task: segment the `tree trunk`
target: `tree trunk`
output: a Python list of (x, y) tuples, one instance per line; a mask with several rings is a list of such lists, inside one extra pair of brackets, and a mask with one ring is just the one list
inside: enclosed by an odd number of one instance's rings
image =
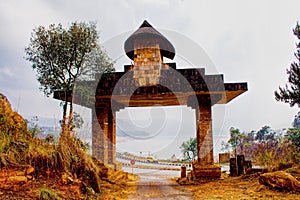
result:
[(73, 104), (74, 103), (70, 102), (70, 106), (68, 119), (68, 123), (69, 131), (72, 131), (73, 127), (72, 125), (73, 111)]
[(66, 132), (66, 127), (67, 113), (68, 102), (66, 101), (65, 100), (63, 107), (63, 117), (61, 125), (61, 137), (65, 137), (64, 136)]

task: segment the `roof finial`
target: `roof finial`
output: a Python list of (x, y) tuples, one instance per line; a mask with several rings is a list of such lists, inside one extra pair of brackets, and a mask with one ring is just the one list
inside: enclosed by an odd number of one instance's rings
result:
[(145, 27), (153, 27), (146, 21), (148, 20), (144, 20), (144, 21), (140, 27), (140, 28)]

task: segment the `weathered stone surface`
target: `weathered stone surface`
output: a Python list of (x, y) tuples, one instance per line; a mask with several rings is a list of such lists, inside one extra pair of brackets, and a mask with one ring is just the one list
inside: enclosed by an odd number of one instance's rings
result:
[(230, 153), (219, 153), (219, 162), (222, 163), (229, 162), (230, 160)]
[(288, 173), (283, 171), (278, 171), (276, 172), (261, 174), (259, 180), (260, 183), (273, 189), (281, 190), (282, 191), (284, 190), (289, 191), (293, 191), (300, 192), (300, 183), (298, 180)]
[(133, 77), (135, 81), (135, 84), (140, 87), (143, 86), (151, 86), (156, 85), (158, 84), (161, 72), (162, 65), (162, 61), (159, 46), (158, 44), (155, 44), (151, 47), (144, 48), (140, 48), (138, 44), (135, 50), (134, 51), (134, 63), (135, 65), (133, 69)]
[(204, 165), (197, 163), (193, 163), (192, 179), (194, 180), (201, 179), (217, 179), (221, 177), (221, 168), (215, 165)]
[(198, 164), (201, 165), (207, 165), (209, 166), (214, 164), (213, 155), (213, 147), (212, 126), (212, 120), (211, 105), (208, 98), (207, 103), (199, 102), (199, 107), (196, 111), (197, 132), (197, 146)]
[(186, 166), (181, 166), (181, 178), (186, 178), (187, 174), (186, 170)]
[(252, 168), (252, 164), (251, 161), (246, 161), (244, 155), (237, 155), (236, 158), (230, 158), (230, 176), (239, 176), (245, 174), (247, 169), (250, 168)]

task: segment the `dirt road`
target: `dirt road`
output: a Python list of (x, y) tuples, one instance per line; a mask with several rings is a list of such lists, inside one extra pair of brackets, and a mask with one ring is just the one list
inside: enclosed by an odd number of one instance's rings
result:
[(173, 180), (170, 178), (172, 178), (172, 174), (165, 172), (161, 170), (139, 170), (139, 171), (135, 173), (140, 176), (140, 180), (137, 184), (137, 190), (136, 194), (131, 195), (127, 198), (130, 200), (149, 199), (158, 199), (162, 200), (167, 199), (189, 200), (193, 199), (192, 197), (192, 193), (178, 184)]

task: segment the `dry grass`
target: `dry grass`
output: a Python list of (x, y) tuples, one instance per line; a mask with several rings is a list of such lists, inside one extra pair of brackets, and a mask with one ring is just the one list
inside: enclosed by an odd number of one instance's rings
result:
[(194, 199), (207, 199), (211, 200), (220, 199), (231, 199), (235, 200), (246, 199), (270, 199), (268, 200), (275, 199), (283, 199), (292, 200), (299, 199), (299, 193), (281, 192), (276, 190), (272, 190), (267, 187), (260, 184), (258, 180), (259, 179), (258, 175), (251, 175), (253, 176), (235, 177), (228, 177), (221, 180), (217, 180), (209, 182), (202, 183), (198, 185), (194, 186), (189, 186), (190, 190), (194, 191)]
[(120, 196), (125, 197), (126, 193), (122, 193), (126, 185), (127, 176), (119, 172), (112, 170), (111, 174), (118, 173), (106, 181), (101, 179), (103, 174), (107, 169), (104, 165), (86, 153), (86, 152), (81, 146), (82, 143), (74, 136), (72, 131), (66, 129), (62, 137), (60, 137), (58, 144), (53, 144), (40, 139), (34, 138), (32, 133), (28, 131), (26, 123), (20, 115), (12, 110), (8, 101), (1, 94), (0, 103), (0, 171), (1, 173), (0, 198), (20, 198), (20, 192), (12, 192), (8, 187), (4, 187), (6, 180), (10, 175), (10, 171), (15, 171), (19, 173), (30, 165), (35, 169), (34, 174), (34, 181), (30, 180), (24, 185), (13, 187), (15, 191), (22, 191), (22, 199), (30, 198), (51, 199), (58, 197), (67, 197), (72, 196), (76, 199), (81, 198), (99, 199), (108, 194), (112, 194), (117, 197)]
[[(24, 185), (17, 187), (16, 191), (26, 191), (21, 198), (32, 197), (42, 199), (64, 199), (70, 196), (76, 199), (80, 198), (97, 199), (122, 199), (126, 198), (132, 189), (127, 187), (128, 174), (120, 171), (116, 171), (113, 169), (109, 169), (109, 176), (107, 180), (101, 180), (102, 170), (108, 170), (103, 164), (93, 158), (85, 152), (71, 135), (69, 140), (62, 143), (60, 145), (50, 144), (38, 139), (34, 138), (27, 140), (25, 149), (21, 149), (18, 145), (14, 146), (13, 143), (7, 143), (10, 147), (1, 155), (6, 157), (1, 157), (1, 161), (3, 177), (4, 182), (10, 175), (9, 170), (17, 171), (21, 171), (28, 165), (32, 166), (35, 170), (34, 174), (35, 180), (31, 181)], [(9, 190), (2, 191), (0, 186), (0, 194), (4, 193), (3, 197), (8, 198), (13, 198), (18, 197), (19, 193), (9, 193)], [(63, 180), (66, 179), (67, 183)]]

